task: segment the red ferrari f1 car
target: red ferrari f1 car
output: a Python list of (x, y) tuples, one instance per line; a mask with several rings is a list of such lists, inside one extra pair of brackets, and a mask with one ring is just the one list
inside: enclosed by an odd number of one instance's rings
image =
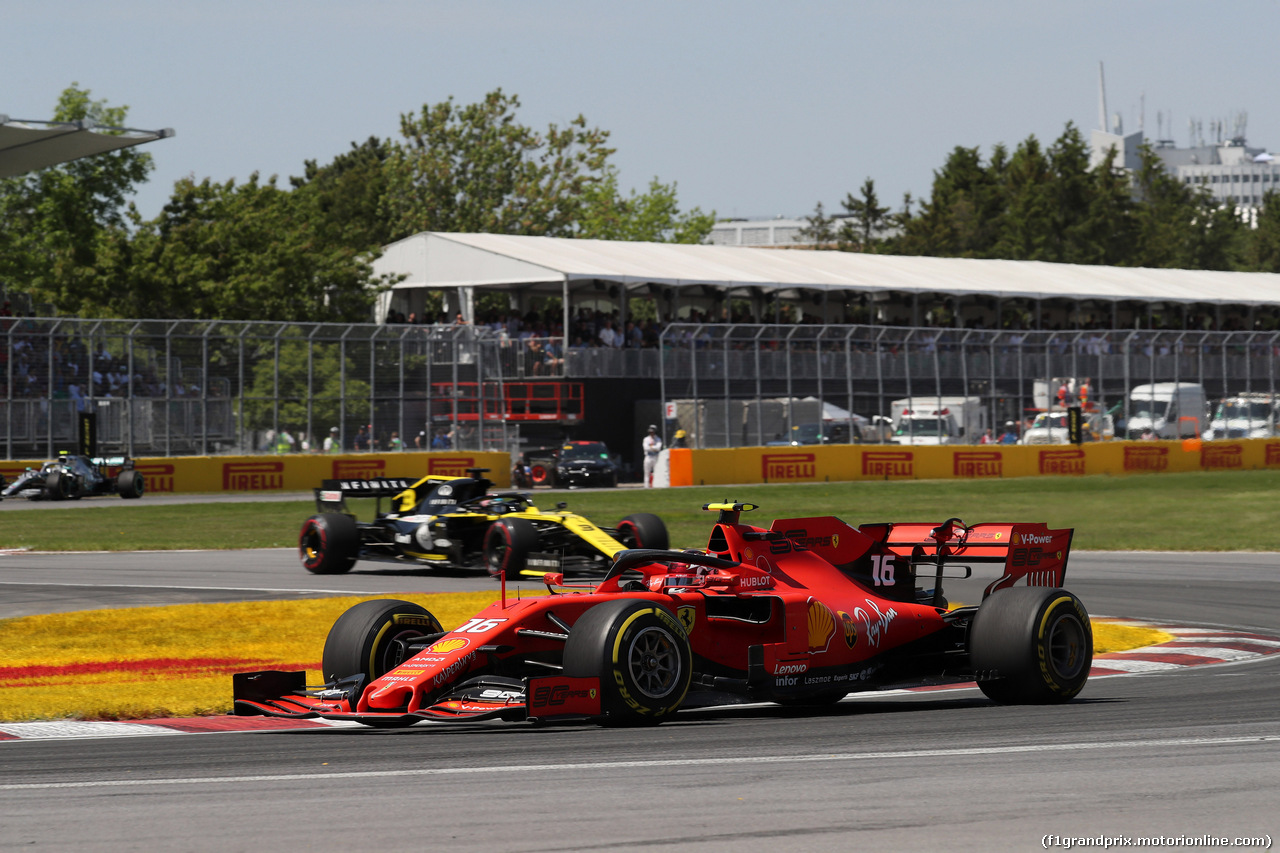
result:
[[(626, 550), (617, 555), (602, 581), (591, 587), (566, 587), (561, 573), (545, 575), (548, 595), (501, 599), (450, 632), (422, 606), (395, 600), (364, 601), (336, 620), (323, 649), (323, 686), (307, 688), (303, 672), (266, 671), (234, 675), (235, 714), (345, 719), (376, 727), (407, 726), (422, 720), (584, 720), (617, 726), (659, 723), (682, 708), (760, 701), (794, 704), (830, 703), (854, 691), (975, 681), (987, 696), (1000, 703), (1054, 703), (1072, 699), (1086, 683), (1092, 660), (1092, 633), (1086, 609), (1077, 597), (1062, 587), (1073, 531), (1026, 523), (885, 523), (852, 527), (833, 517), (776, 520), (768, 530), (740, 523), (748, 503), (707, 504), (720, 514), (704, 551)], [(968, 578), (976, 564), (990, 564), (998, 573), (976, 605), (950, 608), (943, 594), (943, 578)]]

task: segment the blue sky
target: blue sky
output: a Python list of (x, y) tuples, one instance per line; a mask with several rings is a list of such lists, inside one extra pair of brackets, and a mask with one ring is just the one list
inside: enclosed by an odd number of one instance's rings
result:
[(176, 128), (177, 137), (148, 145), (157, 168), (136, 199), (145, 217), (156, 216), (179, 177), (243, 180), (252, 173), (299, 175), (307, 158), (325, 162), (368, 136), (397, 137), (400, 114), (449, 97), (471, 103), (498, 86), (521, 97), (520, 121), (538, 128), (583, 114), (591, 124), (611, 131), (623, 187), (644, 187), (653, 176), (678, 183), (681, 203), (728, 216), (801, 216), (822, 200), (830, 211), (869, 176), (883, 198), (897, 207), (903, 194), (928, 195), (933, 171), (955, 146), (1014, 145), (1031, 134), (1050, 142), (1070, 119), (1087, 131), (1097, 125), (1097, 63), (1106, 63), (1108, 107), (1124, 114), (1126, 130), (1136, 129), (1144, 93), (1147, 135), (1156, 136), (1158, 111), (1171, 112), (1175, 141), (1187, 145), (1187, 119), (1215, 120), (1247, 110), (1249, 144), (1280, 151), (1280, 50), (1280, 0), (1242, 0), (1217, 4), (1179, 0), (1076, 0), (1072, 3), (906, 0), (895, 2), (676, 2), (614, 3), (553, 0), (514, 2), (335, 2), (331, 0), (45, 2), (4, 4), (5, 50), (0, 53), (0, 112), (15, 118), (48, 119), (60, 91), (74, 81), (114, 105), (128, 104), (130, 126)]

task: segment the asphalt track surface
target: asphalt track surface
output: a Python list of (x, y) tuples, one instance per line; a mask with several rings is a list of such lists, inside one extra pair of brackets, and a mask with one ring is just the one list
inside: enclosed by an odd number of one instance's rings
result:
[[(1045, 837), (1278, 836), (1280, 792), (1280, 654), (1258, 662), (1091, 680), (1077, 701), (1054, 707), (999, 707), (972, 690), (857, 698), (817, 711), (761, 707), (692, 712), (653, 729), (543, 728), (497, 722), (387, 730), (349, 728), (0, 743), (0, 849), (173, 850), (350, 849), (479, 849), (499, 851), (1014, 850), (1042, 849)], [(109, 606), (292, 597), (304, 595), (493, 588), (486, 578), (372, 570), (321, 578), (304, 573), (291, 550), (236, 552), (0, 555), (0, 615)], [(1094, 613), (1280, 633), (1280, 555), (1263, 554), (1076, 553), (1067, 580)]]

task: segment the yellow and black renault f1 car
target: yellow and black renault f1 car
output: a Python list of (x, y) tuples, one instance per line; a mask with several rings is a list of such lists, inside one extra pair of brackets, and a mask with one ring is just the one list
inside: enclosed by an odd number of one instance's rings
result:
[[(554, 511), (538, 510), (527, 493), (514, 491), (490, 492), (493, 483), (482, 476), (488, 469), (469, 469), (470, 476), (462, 478), (428, 476), (416, 481), (396, 478), (325, 480), (315, 492), (318, 512), (303, 524), (298, 547), (304, 568), (315, 574), (348, 572), (358, 560), (454, 568), (486, 568), (493, 576), (514, 580), (524, 576), (540, 577), (547, 572), (578, 574), (604, 573), (616, 552), (631, 548), (668, 548), (668, 533), (660, 517), (645, 512), (628, 515), (611, 528), (602, 528), (559, 503)], [(377, 498), (374, 520), (359, 522), (345, 504), (348, 497)], [(389, 511), (383, 512), (383, 499), (390, 499)]]

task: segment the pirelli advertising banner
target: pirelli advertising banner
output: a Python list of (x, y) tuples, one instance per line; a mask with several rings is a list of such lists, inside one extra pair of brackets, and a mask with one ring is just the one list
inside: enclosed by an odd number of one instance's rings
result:
[[(319, 486), (323, 479), (364, 479), (378, 477), (418, 478), (428, 475), (465, 477), (470, 468), (489, 468), (488, 478), (501, 488), (509, 488), (511, 460), (506, 452), (453, 452), (322, 455), (316, 454), (298, 454), (247, 456), (138, 458), (135, 467), (144, 475), (146, 492), (163, 493), (246, 492), (276, 492), (305, 491)], [(39, 467), (44, 460), (0, 462), (0, 474), (12, 481), (28, 467)]]
[(937, 446), (859, 445), (671, 451), (671, 486), (681, 485), (919, 479), (976, 479), (1056, 475), (1121, 474), (1280, 468), (1280, 438), (1231, 441), (1126, 441), (1069, 445), (961, 445)]

